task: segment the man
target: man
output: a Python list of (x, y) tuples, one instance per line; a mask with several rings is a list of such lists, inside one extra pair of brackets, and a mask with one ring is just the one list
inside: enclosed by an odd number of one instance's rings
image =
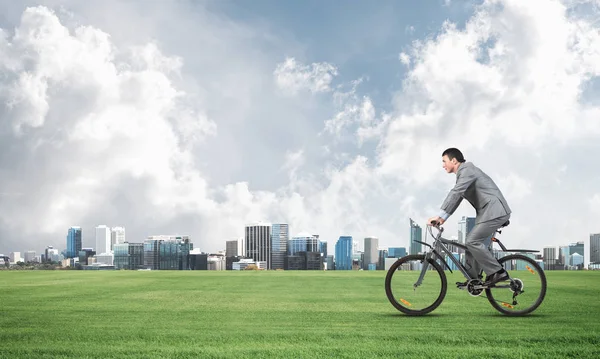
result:
[[(510, 217), (511, 211), (502, 193), (490, 177), (470, 162), (466, 162), (461, 151), (455, 148), (447, 148), (442, 155), (443, 167), (447, 173), (456, 173), (456, 184), (447, 196), (441, 207), (441, 212), (438, 216), (430, 218), (428, 222), (433, 225), (442, 224), (455, 212), (464, 197), (476, 209), (476, 220), (473, 228), (466, 237), (467, 252), (465, 254), (465, 265), (471, 277), (477, 279), (481, 267), (487, 275), (484, 284), (490, 286), (501, 281), (508, 280), (508, 274), (493, 256), (484, 243), (489, 238), (494, 234), (497, 229), (507, 224)], [(458, 282), (457, 285), (465, 285), (467, 284)]]

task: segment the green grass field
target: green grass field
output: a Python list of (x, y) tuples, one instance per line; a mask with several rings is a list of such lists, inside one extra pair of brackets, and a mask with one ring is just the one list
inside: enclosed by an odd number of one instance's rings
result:
[[(505, 358), (600, 358), (600, 271), (548, 271), (548, 294), (541, 307), (529, 317), (509, 318), (495, 311), (485, 298), (471, 296), (450, 286), (447, 297), (440, 307), (426, 317), (407, 317), (393, 308), (386, 298), (384, 287), (385, 271), (335, 271), (323, 272), (301, 271), (242, 272), (190, 271), (0, 271), (0, 357), (13, 358), (315, 358), (455, 358), (478, 357)], [(459, 277), (449, 276), (449, 283), (454, 283)]]

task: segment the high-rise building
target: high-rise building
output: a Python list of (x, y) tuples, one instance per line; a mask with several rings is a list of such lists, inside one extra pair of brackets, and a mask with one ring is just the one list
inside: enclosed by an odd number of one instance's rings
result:
[(254, 261), (267, 262), (267, 268), (271, 270), (271, 224), (260, 222), (246, 225), (245, 228), (244, 246), (245, 250), (244, 257), (253, 259)]
[(600, 264), (600, 233), (596, 233), (598, 234), (590, 234), (590, 240), (589, 253), (590, 263), (595, 264)]
[(272, 224), (271, 229), (271, 269), (284, 269), (285, 259), (287, 252), (287, 246), (289, 238), (289, 228), (288, 224)]
[(238, 255), (238, 240), (229, 240), (231, 241), (226, 241), (226, 257), (237, 257)]
[(307, 232), (302, 232), (292, 237), (289, 241), (288, 248), (288, 255), (292, 256), (300, 252), (320, 252), (319, 247), (319, 240), (312, 235)]
[[(570, 253), (569, 261), (566, 263), (570, 266), (577, 266), (577, 265), (573, 263), (573, 260), (572, 255), (575, 254), (584, 255), (584, 244), (583, 240), (578, 242), (569, 244), (569, 255)], [(580, 269), (584, 266), (580, 265), (581, 267)]]
[(335, 270), (352, 270), (353, 241), (352, 236), (340, 236), (335, 246)]
[(125, 228), (121, 227), (114, 227), (112, 228), (111, 229), (111, 243), (110, 250), (114, 252), (114, 246), (117, 244), (121, 244), (125, 243)]
[(110, 228), (105, 225), (100, 225), (95, 228), (95, 235), (96, 245), (95, 250), (97, 255), (107, 253), (110, 251), (111, 245), (111, 237)]
[(47, 263), (53, 262), (57, 262), (60, 260), (59, 253), (58, 249), (53, 248), (53, 246), (47, 246), (44, 253), (44, 262), (49, 262)]
[(324, 261), (326, 261), (327, 253), (327, 241), (320, 240), (319, 243), (319, 251)]
[(544, 268), (548, 270), (554, 270), (558, 268), (556, 268), (557, 258), (557, 248), (555, 247), (544, 247), (543, 250), (543, 258)]
[(82, 248), (82, 232), (81, 227), (73, 226), (69, 228), (67, 236), (67, 245), (66, 258), (77, 258)]
[(462, 216), (461, 220), (458, 223), (458, 243), (463, 244), (464, 246), (466, 239), (467, 235), (470, 233), (473, 228), (475, 224), (475, 219), (474, 217), (470, 217)]
[(363, 269), (368, 270), (370, 264), (378, 265), (379, 261), (378, 242), (378, 238), (374, 237), (366, 237), (364, 240), (364, 252)]
[(420, 226), (414, 222), (411, 217), (410, 222), (410, 254), (417, 254), (421, 252), (422, 252), (422, 244), (420, 243), (415, 242), (415, 240), (421, 241), (423, 240), (422, 235), (422, 230)]

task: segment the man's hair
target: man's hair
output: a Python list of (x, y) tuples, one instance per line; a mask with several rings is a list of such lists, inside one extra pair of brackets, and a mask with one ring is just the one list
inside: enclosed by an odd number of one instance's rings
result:
[(451, 160), (455, 158), (459, 162), (465, 162), (464, 156), (463, 155), (461, 151), (456, 148), (447, 148), (442, 154), (442, 158), (445, 154), (447, 156), (449, 160)]

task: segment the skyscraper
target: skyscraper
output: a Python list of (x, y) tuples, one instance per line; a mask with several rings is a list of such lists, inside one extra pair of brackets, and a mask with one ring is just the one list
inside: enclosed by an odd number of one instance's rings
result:
[(256, 261), (267, 262), (267, 269), (271, 269), (271, 224), (259, 222), (260, 223), (256, 223), (245, 225), (245, 236), (244, 240), (245, 256), (247, 258), (251, 258)]
[(319, 252), (319, 240), (312, 235), (307, 232), (301, 232), (293, 237), (289, 242), (288, 249), (288, 255), (294, 255), (300, 252)]
[(287, 245), (289, 238), (289, 228), (288, 224), (273, 224), (271, 228), (271, 269), (284, 269), (284, 265), (285, 259), (287, 252)]
[(374, 237), (366, 237), (364, 240), (364, 254), (363, 269), (368, 270), (371, 263), (377, 265), (379, 261), (378, 242), (378, 238)]
[(590, 263), (596, 264), (600, 263), (600, 233), (596, 233), (598, 234), (590, 234), (590, 240), (589, 253)]
[(469, 217), (463, 216), (459, 222), (458, 223), (458, 243), (465, 245), (466, 236), (470, 233), (473, 228), (475, 224), (475, 218), (473, 217)]
[(556, 268), (557, 256), (557, 251), (556, 247), (552, 247), (548, 246), (550, 247), (544, 247), (543, 250), (543, 258), (544, 268), (548, 270), (555, 270)]
[(69, 228), (67, 236), (67, 247), (66, 258), (76, 258), (79, 256), (79, 252), (82, 248), (82, 232), (81, 227), (73, 226)]
[(238, 241), (236, 240), (229, 240), (231, 241), (226, 241), (226, 257), (237, 257), (238, 255)]
[(422, 250), (422, 244), (415, 242), (415, 240), (423, 241), (422, 234), (422, 228), (411, 219), (410, 220), (410, 224), (411, 228), (410, 233), (410, 254), (417, 254), (421, 252)]
[(340, 236), (335, 246), (335, 270), (352, 270), (353, 240), (352, 236)]
[(111, 243), (110, 250), (114, 252), (114, 248), (115, 244), (123, 244), (125, 241), (125, 229), (122, 227), (113, 227), (111, 230)]
[(110, 251), (111, 243), (110, 245), (111, 239), (110, 229), (105, 225), (100, 225), (95, 228), (96, 249), (96, 255), (107, 253)]

